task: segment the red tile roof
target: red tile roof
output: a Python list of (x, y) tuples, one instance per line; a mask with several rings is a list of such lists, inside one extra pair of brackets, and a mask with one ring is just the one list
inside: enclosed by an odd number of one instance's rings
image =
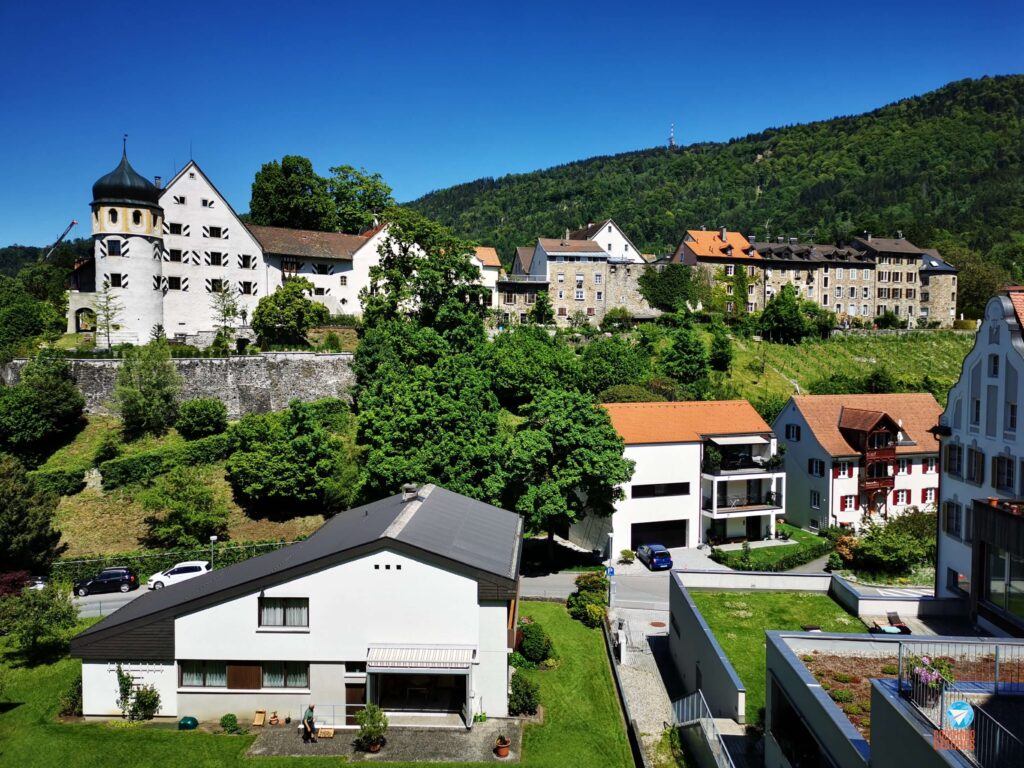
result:
[[(721, 240), (720, 230), (688, 230), (679, 250), (688, 249), (698, 258), (748, 259), (759, 260), (763, 257), (755, 250), (752, 250), (749, 242), (745, 236), (738, 232), (726, 231), (726, 241)], [(726, 251), (731, 247), (731, 255)]]
[(859, 452), (845, 439), (840, 428), (852, 424), (862, 427), (873, 419), (877, 424), (876, 414), (886, 415), (902, 427), (903, 433), (914, 445), (897, 445), (896, 454), (938, 453), (939, 441), (929, 430), (937, 425), (942, 409), (930, 393), (909, 393), (905, 394), (873, 394), (793, 396), (792, 401), (804, 418), (817, 441), (830, 455), (838, 457), (855, 455)]
[(1004, 289), (1013, 306), (1019, 324), (1024, 328), (1024, 286), (1009, 286)]
[(342, 260), (351, 260), (353, 256), (368, 240), (366, 236), (336, 233), (291, 229), (250, 224), (246, 226), (266, 252), (277, 255)]
[(491, 247), (477, 246), (475, 250), (476, 257), (480, 260), (483, 265), (487, 267), (501, 268), (501, 262), (495, 248)]
[(613, 425), (628, 445), (700, 442), (708, 436), (762, 434), (770, 433), (771, 429), (746, 400), (724, 401), (623, 403), (613, 403), (602, 406), (608, 411)]

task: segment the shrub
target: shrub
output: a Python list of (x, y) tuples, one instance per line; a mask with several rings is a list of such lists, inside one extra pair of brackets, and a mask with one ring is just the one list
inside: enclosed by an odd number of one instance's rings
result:
[(189, 441), (200, 438), (223, 433), (227, 427), (227, 409), (222, 401), (211, 398), (197, 398), (180, 403), (175, 426), (178, 432)]
[(230, 453), (230, 440), (226, 434), (218, 434), (194, 440), (179, 448), (179, 462), (184, 465), (190, 465), (195, 466), (212, 464), (227, 458)]
[(17, 595), (21, 593), (31, 575), (27, 570), (18, 570), (14, 571), (0, 573), (0, 597), (12, 595)]
[(844, 708), (844, 712), (848, 715), (859, 715), (864, 714), (865, 710), (860, 704), (852, 703)]
[(144, 484), (180, 465), (201, 465), (214, 463), (223, 459), (229, 454), (232, 443), (228, 435), (221, 434), (195, 440), (180, 447), (167, 447), (107, 461), (100, 465), (99, 469), (103, 478), (103, 488), (107, 490), (133, 484)]
[(953, 330), (968, 330), (973, 331), (977, 329), (977, 321), (972, 319), (956, 319), (953, 323)]
[(839, 703), (849, 703), (853, 701), (854, 697), (853, 693), (851, 691), (843, 689), (832, 689), (829, 693), (833, 700)]
[(355, 718), (359, 727), (356, 742), (361, 749), (369, 749), (371, 745), (383, 743), (388, 729), (388, 719), (379, 706), (368, 703), (364, 709), (356, 713)]
[(177, 406), (176, 398), (181, 386), (181, 379), (171, 361), (168, 345), (163, 341), (153, 341), (143, 346), (130, 349), (125, 352), (123, 362), (117, 373), (114, 392), (114, 401), (121, 415), (124, 432), (129, 438), (148, 434), (161, 435), (174, 422)]
[(153, 488), (145, 491), (142, 497), (143, 508), (152, 514), (147, 520), (151, 542), (169, 547), (184, 546), (197, 546), (206, 542), (211, 535), (223, 535), (227, 529), (228, 517), (227, 507), (210, 486), (207, 471), (192, 467), (175, 468), (158, 478)]
[(833, 552), (828, 556), (827, 569), (830, 571), (840, 570), (843, 566), (843, 560), (837, 552)]
[(602, 571), (588, 571), (580, 574), (575, 580), (575, 585), (578, 592), (598, 592), (603, 596), (607, 591), (609, 584), (608, 580)]
[(60, 543), (61, 535), (54, 525), (57, 502), (56, 496), (41, 489), (16, 458), (0, 453), (0, 563), (5, 571), (26, 570), (33, 572), (45, 572), (52, 561), (64, 548)]
[(662, 402), (667, 399), (662, 395), (655, 393), (643, 386), (635, 384), (622, 384), (609, 387), (599, 392), (595, 397), (600, 403), (651, 402)]
[(605, 608), (602, 604), (590, 603), (585, 606), (585, 611), (584, 615), (581, 619), (585, 626), (592, 628), (600, 627), (606, 616)]
[(93, 459), (93, 466), (98, 466), (104, 462), (117, 458), (121, 453), (123, 449), (123, 443), (119, 435), (113, 431), (108, 431), (103, 434), (94, 454)]
[(550, 638), (539, 623), (531, 623), (522, 626), (523, 637), (520, 647), (521, 654), (528, 660), (536, 664), (543, 661), (551, 656), (552, 644)]
[(341, 340), (337, 333), (333, 332), (327, 332), (318, 348), (323, 351), (340, 352), (341, 350)]
[(635, 560), (635, 554), (632, 550), (628, 549), (622, 549), (620, 555), (619, 562), (625, 564), (632, 564)]
[(515, 669), (532, 669), (536, 667), (535, 663), (528, 660), (523, 654), (518, 651), (514, 651), (509, 656), (508, 664)]
[(39, 470), (28, 473), (34, 482), (37, 489), (52, 494), (57, 497), (75, 495), (85, 488), (85, 469), (58, 470)]
[(129, 709), (129, 720), (135, 721), (144, 720), (151, 720), (160, 709), (161, 701), (159, 691), (152, 685), (144, 685), (136, 688), (133, 692)]
[(604, 606), (607, 598), (608, 580), (602, 572), (595, 571), (582, 573), (575, 580), (577, 591), (570, 595), (566, 604), (569, 615), (592, 628), (599, 626), (604, 616)]
[(511, 691), (508, 702), (509, 714), (515, 716), (536, 714), (539, 704), (539, 689), (537, 684), (528, 679), (522, 673), (516, 673), (511, 679)]
[(884, 674), (889, 675), (897, 675), (899, 671), (897, 665), (889, 664), (882, 666), (880, 671)]
[(237, 716), (231, 712), (221, 717), (219, 723), (223, 732), (232, 734), (239, 733), (241, 730), (238, 723)]
[(851, 676), (848, 674), (840, 672), (835, 672), (831, 675), (835, 681), (841, 683), (849, 683), (851, 680)]
[(60, 699), (60, 714), (67, 716), (82, 716), (82, 680), (81, 675), (75, 675), (70, 685)]
[(923, 541), (908, 531), (890, 528), (889, 524), (884, 526), (870, 525), (868, 531), (858, 542), (853, 551), (852, 565), (860, 570), (897, 574), (909, 572), (916, 565), (927, 562), (934, 542)]

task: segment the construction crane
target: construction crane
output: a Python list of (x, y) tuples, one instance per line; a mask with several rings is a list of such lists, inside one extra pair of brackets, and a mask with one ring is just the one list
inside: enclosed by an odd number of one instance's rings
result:
[(72, 220), (63, 232), (42, 259), (43, 262), (47, 261), (56, 249), (65, 238), (72, 228), (78, 224), (78, 220)]

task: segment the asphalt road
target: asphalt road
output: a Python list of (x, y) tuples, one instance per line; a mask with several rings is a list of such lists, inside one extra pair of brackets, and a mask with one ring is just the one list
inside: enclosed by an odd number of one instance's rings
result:
[[(669, 571), (662, 572), (619, 575), (612, 578), (614, 589), (614, 603), (622, 607), (645, 608), (656, 610), (667, 610), (669, 595)], [(575, 578), (580, 574), (575, 572), (564, 572), (538, 577), (521, 577), (520, 594), (523, 599), (542, 597), (566, 599), (575, 589)]]
[(72, 596), (73, 601), (79, 608), (79, 615), (83, 618), (105, 616), (149, 591), (143, 586), (136, 590), (125, 593), (116, 592), (91, 595), (84, 597)]

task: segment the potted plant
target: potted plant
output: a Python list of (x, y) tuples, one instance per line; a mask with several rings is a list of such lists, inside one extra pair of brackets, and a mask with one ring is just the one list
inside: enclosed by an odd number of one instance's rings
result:
[(388, 719), (378, 705), (368, 704), (363, 710), (356, 713), (355, 717), (359, 730), (355, 740), (357, 747), (372, 753), (378, 753), (385, 742), (385, 738), (388, 725)]
[(912, 700), (919, 706), (933, 707), (937, 704), (943, 685), (943, 680), (951, 683), (955, 681), (952, 674), (952, 666), (948, 659), (926, 656), (909, 658), (908, 663), (911, 669), (911, 692)]
[(511, 740), (503, 733), (498, 735), (495, 745), (495, 752), (498, 758), (507, 758), (509, 755)]

